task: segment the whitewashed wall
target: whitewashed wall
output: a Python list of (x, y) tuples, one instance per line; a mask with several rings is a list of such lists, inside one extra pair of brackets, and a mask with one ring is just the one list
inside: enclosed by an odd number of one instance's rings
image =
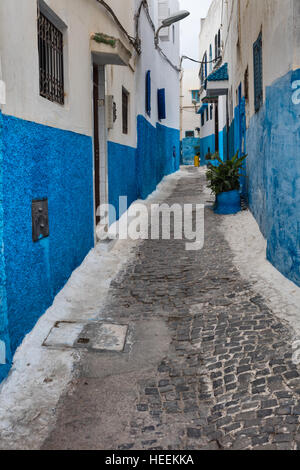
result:
[[(200, 20), (199, 49), (199, 60), (202, 61), (206, 51), (207, 54), (207, 60), (210, 61), (210, 45), (212, 48), (212, 58), (215, 59), (215, 37), (220, 29), (222, 30), (222, 0), (214, 0), (211, 5), (208, 12), (207, 17)], [(209, 112), (209, 121), (205, 121), (205, 125), (201, 127), (201, 139), (213, 135), (215, 132), (215, 110), (213, 106), (213, 117), (211, 121)], [(224, 106), (222, 102), (219, 108), (219, 130), (222, 130), (226, 122), (226, 104), (224, 111)], [(208, 63), (207, 70), (208, 75), (212, 72), (215, 65), (215, 63)], [(206, 92), (202, 89), (201, 99), (205, 96)]]
[[(2, 56), (2, 65), (3, 75), (7, 88), (7, 103), (3, 108), (4, 113), (35, 122), (92, 136), (92, 62), (90, 50), (90, 33), (101, 32), (120, 38), (127, 47), (129, 47), (126, 37), (121, 33), (105, 10), (94, 0), (46, 0), (47, 4), (67, 26), (64, 38), (65, 48), (65, 79), (66, 101), (64, 106), (53, 103), (41, 97), (39, 93), (39, 70), (37, 32), (37, 0), (0, 0), (0, 11), (1, 24), (0, 33), (0, 52)], [(133, 72), (127, 67), (116, 67), (115, 80), (110, 80), (109, 92), (118, 96), (122, 81), (134, 98), (134, 87)], [(133, 34), (133, 21), (127, 20), (134, 16), (134, 0), (127, 0), (120, 2), (116, 0), (108, 0), (109, 4), (116, 10), (121, 21), (128, 29), (129, 33)], [(120, 118), (117, 127), (118, 141), (122, 140), (128, 144), (131, 137), (120, 135)], [(130, 142), (134, 145), (135, 135)]]
[(293, 12), (294, 0), (239, 0), (230, 0), (224, 3), (224, 26), (223, 30), (224, 50), (224, 61), (230, 63), (229, 74), (230, 91), (232, 95), (232, 102), (229, 107), (236, 107), (238, 98), (237, 91), (239, 84), (244, 82), (244, 76), (247, 66), (249, 70), (249, 104), (247, 108), (247, 116), (248, 120), (254, 113), (253, 51), (253, 45), (262, 29), (263, 45), (263, 82), (265, 94), (265, 87), (270, 85), (278, 78), (284, 75), (293, 68), (294, 56), (294, 27)]
[[(145, 79), (147, 70), (151, 70), (151, 117), (145, 116), (155, 127), (158, 118), (157, 95), (157, 90), (164, 87), (166, 91), (166, 119), (161, 122), (163, 125), (174, 128), (179, 129), (179, 111), (180, 105), (179, 72), (173, 69), (154, 47), (154, 33), (143, 9), (142, 10), (140, 21), (140, 28), (142, 44), (142, 55), (137, 59), (136, 68), (136, 99), (137, 97), (136, 110), (137, 114), (145, 115)], [(170, 33), (170, 41), (160, 41), (160, 46), (174, 65), (179, 66), (180, 62), (180, 47), (179, 24), (175, 24), (175, 43)], [(156, 28), (158, 28), (158, 0), (152, 0), (149, 4), (150, 10), (153, 14), (153, 20)], [(170, 12), (172, 13), (179, 10), (179, 2), (176, 0), (170, 0)], [(140, 5), (140, 0), (136, 0), (136, 5)]]

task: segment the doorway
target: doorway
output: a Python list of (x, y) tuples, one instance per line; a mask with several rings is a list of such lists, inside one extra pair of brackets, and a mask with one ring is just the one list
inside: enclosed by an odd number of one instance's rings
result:
[(107, 141), (106, 128), (105, 101), (105, 66), (93, 63), (93, 111), (94, 143), (94, 189), (95, 211), (95, 217), (96, 225), (98, 225), (100, 221), (99, 206), (103, 204), (107, 203), (107, 150), (106, 145)]
[(94, 129), (94, 188), (95, 210), (95, 214), (96, 226), (100, 221), (100, 216), (98, 212), (98, 208), (100, 207), (100, 150), (99, 127), (99, 68), (97, 64), (93, 64), (93, 107)]

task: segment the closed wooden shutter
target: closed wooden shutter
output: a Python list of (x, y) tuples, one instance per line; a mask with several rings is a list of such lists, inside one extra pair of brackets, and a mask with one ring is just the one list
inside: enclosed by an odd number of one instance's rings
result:
[(262, 45), (262, 34), (260, 34), (256, 42), (254, 43), (253, 48), (254, 72), (254, 92), (255, 112), (259, 111), (260, 108), (263, 103), (263, 68)]
[(161, 120), (166, 119), (166, 104), (165, 93), (165, 89), (159, 89), (158, 92), (158, 119)]
[(146, 74), (146, 94), (145, 99), (146, 103), (146, 113), (150, 118), (151, 114), (151, 72), (149, 69)]
[[(169, 1), (170, 0), (159, 0), (158, 3), (158, 14), (159, 28), (162, 24), (162, 21), (169, 17), (170, 16)], [(168, 28), (164, 28), (161, 30), (159, 35), (161, 39), (165, 40), (169, 40), (170, 30), (169, 26)]]

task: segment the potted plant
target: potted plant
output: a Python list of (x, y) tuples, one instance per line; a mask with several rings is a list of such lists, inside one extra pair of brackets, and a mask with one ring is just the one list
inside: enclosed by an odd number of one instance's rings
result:
[(246, 155), (239, 158), (239, 152), (237, 152), (235, 156), (231, 159), (223, 162), (217, 154), (215, 159), (218, 161), (218, 165), (214, 166), (210, 163), (208, 164), (207, 179), (209, 183), (208, 186), (216, 196), (215, 212), (219, 214), (235, 214), (241, 210), (240, 183), (241, 171), (243, 163), (247, 156)]

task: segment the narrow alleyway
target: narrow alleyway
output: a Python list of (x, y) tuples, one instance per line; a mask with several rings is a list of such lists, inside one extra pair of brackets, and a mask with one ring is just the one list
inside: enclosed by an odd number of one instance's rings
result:
[[(78, 367), (77, 378), (68, 394), (61, 399), (57, 411), (57, 423), (42, 448), (49, 449), (250, 449), (254, 448), (297, 449), (300, 444), (300, 377), (296, 366), (292, 363), (291, 332), (288, 326), (276, 318), (249, 283), (244, 281), (232, 261), (233, 255), (219, 228), (222, 220), (208, 206), (205, 211), (205, 245), (202, 251), (185, 251), (185, 240), (145, 241), (138, 246), (135, 258), (112, 283), (109, 298), (99, 318), (130, 326), (124, 353), (104, 353), (84, 352)], [(176, 188), (166, 203), (206, 202), (211, 198), (203, 190), (205, 183), (204, 174), (190, 168), (185, 171), (193, 173), (179, 180)]]

